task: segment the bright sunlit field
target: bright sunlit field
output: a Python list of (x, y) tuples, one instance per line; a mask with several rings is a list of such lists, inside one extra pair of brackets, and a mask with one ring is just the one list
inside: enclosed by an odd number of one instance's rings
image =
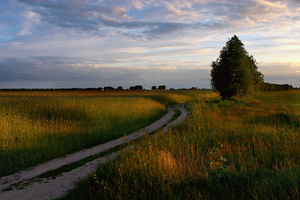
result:
[(146, 137), (133, 148), (107, 164), (99, 166), (98, 171), (86, 180), (78, 183), (77, 189), (73, 190), (65, 199), (299, 199), (300, 173), (300, 109), (294, 106), (299, 104), (294, 99), (300, 96), (299, 91), (290, 91), (288, 92), (260, 93), (256, 98), (261, 100), (234, 101), (236, 100), (222, 101), (214, 96), (198, 97), (198, 101), (190, 104), (190, 117), (182, 124), (177, 126), (167, 133), (160, 134), (156, 137)]
[(111, 140), (123, 136), (143, 127), (160, 118), (166, 111), (166, 105), (174, 103), (182, 103), (197, 97), (197, 93), (186, 91), (179, 92), (157, 91), (112, 91), (108, 92), (94, 91), (16, 91), (10, 92), (0, 92), (0, 176), (6, 175), (13, 172), (41, 162)]

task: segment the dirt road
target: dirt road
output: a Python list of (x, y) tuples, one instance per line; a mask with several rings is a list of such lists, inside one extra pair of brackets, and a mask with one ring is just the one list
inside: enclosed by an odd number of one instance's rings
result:
[[(185, 108), (188, 104), (178, 104), (167, 107), (168, 112), (160, 119), (146, 127), (127, 135), (125, 139), (123, 137), (100, 145), (71, 154), (65, 157), (55, 159), (40, 165), (12, 175), (0, 178), (0, 200), (12, 200), (16, 199), (21, 200), (35, 200), (52, 199), (60, 197), (66, 194), (68, 190), (72, 189), (74, 187), (74, 183), (79, 180), (94, 172), (98, 165), (106, 162), (110, 159), (112, 159), (117, 156), (120, 152), (116, 152), (89, 162), (82, 166), (67, 172), (62, 173), (62, 175), (57, 177), (54, 179), (39, 179), (38, 182), (30, 180), (46, 172), (83, 159), (96, 154), (100, 153), (129, 141), (136, 139), (144, 135), (154, 131), (163, 126), (166, 125), (163, 129), (164, 132), (172, 126), (182, 121), (186, 118), (188, 113)], [(181, 115), (174, 120), (170, 122), (174, 114), (176, 109), (181, 110)], [(11, 188), (12, 190), (6, 191), (7, 188)], [(17, 183), (18, 187), (14, 187)]]

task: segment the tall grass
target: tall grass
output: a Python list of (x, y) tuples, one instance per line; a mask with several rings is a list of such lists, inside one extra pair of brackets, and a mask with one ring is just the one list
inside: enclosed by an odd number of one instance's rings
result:
[(195, 99), (200, 92), (180, 91), (174, 92), (166, 91), (82, 91), (20, 91), (0, 92), (0, 176), (6, 175), (27, 167), (88, 147), (121, 137), (147, 125), (161, 117), (166, 111), (165, 106), (174, 103), (181, 103)]
[(27, 96), (22, 94), (21, 96), (0, 96), (0, 175), (4, 175), (26, 166), (31, 166), (39, 162), (45, 161), (65, 154), (114, 139), (122, 136), (147, 125), (156, 120), (166, 112), (165, 106), (161, 103), (148, 98), (138, 97), (115, 97), (59, 96)]
[(268, 104), (255, 100), (246, 102), (224, 101), (214, 101), (207, 103), (196, 102), (190, 106), (191, 114), (188, 120), (167, 133), (160, 134), (156, 137), (146, 137), (132, 149), (124, 153), (117, 159), (99, 167), (96, 173), (84, 181), (78, 183), (78, 188), (71, 192), (65, 199), (299, 199), (300, 171), (300, 111), (296, 108), (278, 104)]

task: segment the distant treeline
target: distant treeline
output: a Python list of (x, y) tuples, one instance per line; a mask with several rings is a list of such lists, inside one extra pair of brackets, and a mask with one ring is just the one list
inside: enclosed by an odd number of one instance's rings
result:
[(83, 90), (102, 90), (102, 88), (8, 88), (6, 89), (0, 89), (0, 91), (66, 91)]
[[(96, 88), (50, 88), (46, 89), (40, 88), (35, 88), (29, 89), (29, 88), (9, 89), (0, 89), (0, 91), (63, 91), (82, 90), (96, 90), (100, 91), (125, 90), (145, 90), (142, 85), (134, 85), (136, 86), (131, 86), (127, 89), (123, 89), (123, 87), (119, 86), (115, 88), (111, 86), (100, 87)], [(300, 88), (296, 88), (291, 85), (287, 84), (278, 84), (263, 82), (260, 87), (260, 91), (280, 91), (284, 90), (286, 91), (294, 89), (300, 89)], [(200, 88), (202, 89), (196, 87), (193, 87), (189, 88), (179, 88), (177, 89), (171, 88), (168, 90), (210, 90), (212, 89)], [(158, 86), (153, 86), (152, 85), (151, 90), (166, 90), (166, 86), (164, 85), (160, 85)]]
[[(21, 88), (13, 89), (15, 88), (7, 89), (0, 89), (0, 91), (65, 91), (84, 90), (89, 90), (108, 91), (112, 91), (117, 90), (115, 91), (126, 90), (145, 90), (142, 85), (138, 85), (134, 86), (131, 86), (127, 89), (123, 89), (122, 85), (115, 88), (111, 86), (100, 87), (96, 88), (54, 88)], [(197, 87), (193, 87), (191, 88), (179, 88), (177, 89), (171, 88), (168, 90), (195, 90), (210, 91), (211, 89), (204, 88), (198, 89)], [(161, 85), (157, 86), (153, 86), (152, 85), (151, 90), (167, 90), (165, 85)]]
[(298, 89), (297, 88), (293, 88), (293, 86), (288, 84), (278, 84), (263, 82), (260, 87), (260, 90), (263, 91), (280, 91), (284, 90), (286, 91), (294, 89)]

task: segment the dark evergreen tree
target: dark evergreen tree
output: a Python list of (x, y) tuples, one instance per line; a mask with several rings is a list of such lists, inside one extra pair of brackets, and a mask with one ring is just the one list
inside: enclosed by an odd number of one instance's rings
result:
[(232, 38), (227, 41), (226, 45), (220, 52), (220, 54), (217, 60), (212, 62), (211, 78), (211, 82), (212, 88), (216, 91), (218, 91), (223, 99), (227, 99), (233, 96), (237, 95), (241, 97), (252, 96), (259, 88), (260, 83), (263, 81), (263, 77), (261, 73), (257, 71), (257, 66), (256, 62), (252, 56), (246, 51), (243, 44), (235, 34)]

